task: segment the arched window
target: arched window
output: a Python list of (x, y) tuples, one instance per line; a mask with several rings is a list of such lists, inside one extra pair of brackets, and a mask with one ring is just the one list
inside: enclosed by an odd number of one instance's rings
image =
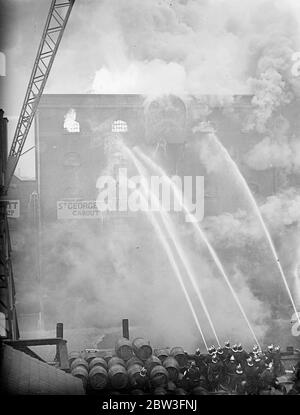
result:
[(121, 120), (115, 120), (112, 125), (112, 132), (127, 132), (128, 130), (128, 126), (126, 122)]

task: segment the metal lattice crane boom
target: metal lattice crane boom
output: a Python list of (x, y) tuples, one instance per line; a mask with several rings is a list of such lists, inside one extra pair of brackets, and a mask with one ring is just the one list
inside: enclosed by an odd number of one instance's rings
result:
[(4, 193), (6, 193), (20, 157), (29, 131), (48, 77), (66, 25), (75, 0), (52, 0), (52, 1), (43, 33), (34, 64), (30, 79), (24, 101), (19, 118), (11, 147), (7, 161), (5, 180)]
[[(7, 212), (7, 207), (5, 199), (12, 178), (20, 157), (46, 83), (71, 11), (74, 4), (75, 0), (52, 0), (50, 8), (36, 57), (28, 86), (8, 158), (4, 157), (0, 158), (0, 262), (0, 337), (6, 337), (12, 340), (17, 340), (19, 337), (19, 332), (16, 308), (15, 303), (15, 291), (11, 255), (11, 248)], [(6, 157), (6, 146), (7, 140), (6, 127), (7, 121), (3, 116), (3, 111), (0, 109), (0, 149)], [(5, 336), (3, 333), (3, 315), (5, 318)]]

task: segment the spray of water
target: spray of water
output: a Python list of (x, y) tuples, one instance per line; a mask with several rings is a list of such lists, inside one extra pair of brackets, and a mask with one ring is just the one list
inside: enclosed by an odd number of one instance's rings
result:
[[(208, 240), (205, 234), (194, 217), (195, 221), (191, 222), (193, 226), (207, 247), (215, 263), (228, 286), (237, 305), (257, 345), (260, 347), (260, 345), (251, 324), (241, 303), (234, 289), (231, 284), (222, 264), (215, 251)], [(175, 197), (180, 204), (187, 215), (193, 216), (188, 209), (182, 200), (179, 190), (175, 184), (167, 175), (163, 169), (155, 163), (138, 148), (135, 148), (134, 151), (150, 166), (155, 170), (159, 172), (160, 175), (164, 177), (164, 178), (171, 187), (173, 191)]]
[[(169, 214), (161, 208), (159, 200), (151, 190), (147, 184), (146, 179), (142, 184), (143, 189), (147, 195), (151, 195), (151, 197), (154, 202), (159, 208), (159, 212), (166, 231), (173, 242), (175, 247), (176, 251), (180, 258), (189, 277), (191, 283), (194, 289), (203, 309), (213, 333), (219, 346), (220, 346), (220, 342), (218, 337), (211, 317), (199, 288), (196, 281), (196, 278), (189, 262), (182, 246), (176, 235), (175, 229), (172, 223), (169, 218)], [(135, 156), (130, 149), (126, 148), (127, 153), (134, 164), (139, 173), (142, 177), (146, 177), (147, 172), (146, 172), (144, 167)]]
[[(182, 276), (175, 259), (169, 242), (164, 234), (158, 221), (152, 211), (148, 211), (148, 216), (155, 230), (168, 257), (170, 264), (173, 269), (188, 304), (190, 310), (194, 319), (196, 326), (199, 332), (204, 344), (206, 349), (209, 349), (203, 332), (198, 318), (191, 300), (186, 288), (184, 284)], [(146, 202), (146, 197), (139, 191), (140, 196), (143, 201)], [(131, 153), (127, 150), (129, 155)]]
[(295, 299), (297, 303), (297, 306), (300, 307), (300, 264), (297, 264), (295, 267), (293, 275), (294, 275), (294, 283)]
[(246, 195), (247, 195), (250, 201), (252, 207), (260, 223), (266, 238), (268, 242), (273, 256), (278, 268), (281, 277), (292, 305), (294, 311), (298, 317), (298, 321), (300, 325), (300, 320), (293, 297), (290, 290), (288, 283), (281, 265), (273, 242), (271, 236), (265, 223), (259, 208), (253, 195), (244, 177), (240, 171), (237, 165), (232, 158), (226, 149), (214, 133), (208, 136), (213, 139), (224, 156), (225, 160), (227, 161), (236, 177), (238, 178)]

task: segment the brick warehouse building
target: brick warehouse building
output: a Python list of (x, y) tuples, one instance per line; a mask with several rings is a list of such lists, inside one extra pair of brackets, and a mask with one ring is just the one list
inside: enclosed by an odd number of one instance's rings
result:
[[(185, 144), (192, 140), (192, 128), (200, 121), (209, 120), (217, 132), (218, 136), (239, 166), (257, 199), (272, 195), (288, 180), (289, 184), (295, 186), (299, 181), (299, 176), (292, 175), (287, 178), (279, 169), (272, 168), (262, 171), (256, 171), (248, 167), (242, 157), (264, 137), (256, 132), (244, 132), (242, 124), (251, 108), (251, 96), (236, 96), (231, 106), (215, 103), (211, 112), (207, 112), (207, 101), (201, 97), (190, 97), (186, 102), (176, 97), (169, 97), (148, 103), (142, 96), (134, 95), (44, 95), (41, 100), (35, 124), (37, 180), (29, 182), (16, 179), (10, 189), (9, 198), (13, 200), (20, 200), (20, 216), (10, 218), (11, 230), (16, 259), (15, 272), (20, 301), (18, 306), (19, 310), (21, 330), (38, 325), (39, 302), (25, 293), (29, 283), (35, 283), (43, 278), (43, 265), (39, 257), (40, 244), (47, 224), (72, 219), (70, 210), (59, 212), (59, 202), (74, 200), (93, 201), (97, 198), (96, 181), (106, 164), (105, 143), (117, 133), (122, 133), (130, 147), (136, 145), (144, 148), (162, 151), (166, 169), (170, 174), (187, 175), (203, 174), (205, 185), (205, 216), (217, 215), (225, 211), (234, 211), (236, 201), (222, 191), (222, 185), (213, 174), (207, 175), (204, 169), (189, 151)], [(295, 108), (287, 106), (283, 115), (287, 117), (294, 131), (299, 131), (300, 121)], [(64, 126), (66, 116), (73, 108), (76, 114), (69, 132)], [(105, 224), (101, 221), (86, 220), (89, 226), (99, 227), (99, 233)], [(113, 220), (119, 226), (116, 218), (105, 216), (104, 222)], [(36, 247), (30, 255), (28, 252), (28, 245)], [(162, 150), (158, 143), (167, 143), (167, 148)], [(28, 269), (25, 276), (21, 270)]]

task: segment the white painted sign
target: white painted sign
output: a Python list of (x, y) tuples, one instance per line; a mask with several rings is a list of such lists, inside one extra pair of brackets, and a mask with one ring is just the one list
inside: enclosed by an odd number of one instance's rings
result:
[(102, 212), (97, 207), (97, 202), (94, 200), (87, 201), (57, 201), (57, 220), (78, 219), (97, 219), (106, 220), (113, 219), (114, 217), (118, 218), (123, 217), (129, 217), (133, 216), (131, 212), (127, 211), (123, 212), (110, 212), (112, 211)]
[(19, 218), (20, 216), (20, 201), (18, 200), (7, 200), (7, 216), (10, 218)]
[(97, 208), (96, 201), (57, 201), (57, 219), (102, 219), (102, 214)]

